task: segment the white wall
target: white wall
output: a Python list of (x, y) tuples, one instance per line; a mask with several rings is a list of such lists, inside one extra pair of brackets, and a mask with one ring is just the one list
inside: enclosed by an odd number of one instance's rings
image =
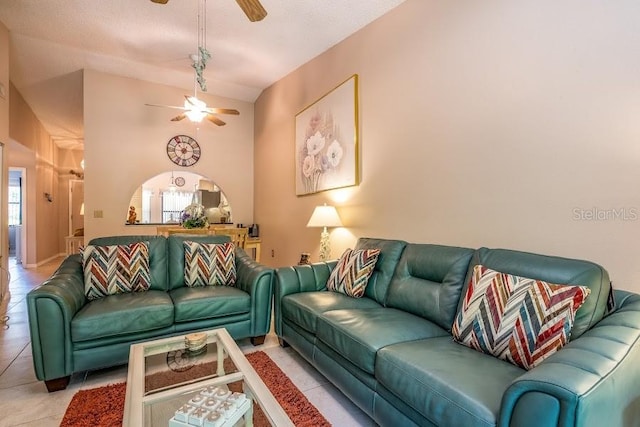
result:
[[(256, 221), (262, 226), (264, 261), (276, 266), (296, 263), (300, 252), (312, 251), (317, 260), (319, 230), (304, 228), (314, 206), (326, 201), (337, 205), (347, 229), (333, 231), (334, 257), (362, 235), (453, 245), (501, 247), (593, 260), (608, 269), (616, 287), (640, 291), (640, 101), (640, 31), (636, 30), (640, 17), (640, 4), (636, 1), (530, 1), (526, 0), (449, 2), (430, 0), (410, 0), (273, 85), (256, 101)], [(355, 72), (360, 75), (361, 186), (297, 198), (294, 187), (294, 120), (295, 114)]]
[[(234, 221), (241, 223), (253, 223), (253, 104), (246, 102), (208, 95), (200, 96), (209, 105), (240, 110), (240, 116), (223, 116), (228, 125), (219, 127), (205, 121), (197, 127), (188, 121), (170, 123), (169, 119), (177, 114), (175, 110), (145, 106), (144, 103), (175, 105), (183, 105), (185, 90), (138, 80), (85, 70), (84, 75), (85, 181), (85, 232), (86, 240), (99, 236), (130, 234), (155, 234), (155, 227), (140, 225), (124, 225), (130, 199), (136, 188), (148, 179), (162, 172), (182, 169), (208, 177), (224, 189), (234, 212)], [(181, 168), (171, 162), (166, 153), (166, 145), (170, 138), (180, 134), (185, 134), (195, 138), (201, 147), (202, 155), (198, 163), (191, 168)], [(96, 211), (102, 211), (104, 218), (95, 218)]]

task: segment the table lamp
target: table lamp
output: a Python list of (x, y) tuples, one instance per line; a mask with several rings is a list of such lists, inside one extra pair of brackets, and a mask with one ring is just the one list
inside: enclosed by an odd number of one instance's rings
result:
[(323, 227), (323, 230), (321, 234), (320, 249), (320, 261), (327, 261), (330, 257), (330, 251), (331, 253), (329, 234), (326, 227), (341, 227), (342, 224), (335, 207), (324, 204), (323, 206), (318, 206), (315, 208), (309, 221), (306, 227)]

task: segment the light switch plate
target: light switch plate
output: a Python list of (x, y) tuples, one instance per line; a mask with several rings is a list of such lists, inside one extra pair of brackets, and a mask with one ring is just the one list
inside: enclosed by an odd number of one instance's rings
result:
[(6, 99), (6, 89), (4, 84), (2, 83), (0, 83), (0, 98)]

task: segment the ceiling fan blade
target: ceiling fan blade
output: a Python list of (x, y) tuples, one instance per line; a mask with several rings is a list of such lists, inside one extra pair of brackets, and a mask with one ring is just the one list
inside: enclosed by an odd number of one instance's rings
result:
[(247, 16), (251, 22), (261, 21), (267, 14), (267, 12), (261, 4), (259, 0), (235, 0)]
[(151, 0), (152, 2), (160, 4), (165, 4), (169, 1), (167, 0)]
[[(203, 112), (207, 112), (213, 114), (224, 114), (239, 115), (239, 111), (234, 109), (229, 109), (210, 107), (206, 107), (206, 103), (202, 101), (196, 99), (197, 101), (202, 103), (203, 108), (202, 109)], [(193, 97), (186, 95), (185, 94), (185, 98), (188, 103), (196, 107), (200, 107), (200, 105), (196, 105), (193, 101)]]
[(170, 119), (172, 121), (180, 121), (186, 118), (187, 117), (186, 114), (181, 114), (177, 116)]
[(232, 109), (231, 109), (230, 109), (209, 107), (205, 109), (206, 112), (214, 114), (223, 114), (238, 115), (240, 114), (238, 110)]
[(150, 106), (166, 108), (177, 109), (185, 111), (186, 110), (184, 107), (176, 106), (163, 105), (153, 104), (145, 104), (146, 106)]
[(224, 126), (226, 123), (220, 119), (210, 114), (208, 114), (207, 117), (208, 120), (219, 126)]

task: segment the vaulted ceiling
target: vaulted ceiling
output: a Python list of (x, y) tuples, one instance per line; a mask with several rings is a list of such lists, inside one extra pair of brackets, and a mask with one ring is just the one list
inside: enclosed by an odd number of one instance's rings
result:
[[(0, 0), (0, 21), (10, 30), (10, 79), (59, 145), (63, 147), (80, 147), (83, 139), (82, 104), (82, 69), (86, 68), (192, 90), (194, 77), (189, 56), (196, 52), (198, 38), (197, 21), (199, 0), (170, 0), (165, 6), (146, 0)], [(252, 102), (268, 86), (406, 0), (260, 0), (268, 14), (262, 21), (250, 22), (234, 0), (208, 0), (206, 4), (207, 46), (212, 55), (205, 71), (209, 93)]]

